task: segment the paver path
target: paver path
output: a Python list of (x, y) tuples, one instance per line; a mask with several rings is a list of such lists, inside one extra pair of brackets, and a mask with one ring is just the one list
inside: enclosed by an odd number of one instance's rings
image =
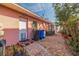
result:
[(45, 37), (47, 38), (41, 41), (37, 41), (25, 47), (26, 50), (30, 56), (72, 56), (72, 55), (69, 49), (68, 49), (66, 44), (65, 41), (61, 35), (62, 34), (56, 34), (58, 35), (49, 36)]
[(46, 37), (46, 39), (42, 41), (39, 41), (40, 44), (48, 50), (48, 52), (49, 52), (54, 56), (71, 56), (72, 55), (70, 51), (66, 46), (68, 45), (65, 44), (65, 40), (62, 38), (61, 34), (56, 34), (58, 35), (50, 36)]
[(47, 51), (48, 50), (43, 47), (43, 46), (36, 42), (33, 43), (25, 47), (26, 52), (27, 50), (28, 55), (33, 56), (51, 56), (51, 54)]

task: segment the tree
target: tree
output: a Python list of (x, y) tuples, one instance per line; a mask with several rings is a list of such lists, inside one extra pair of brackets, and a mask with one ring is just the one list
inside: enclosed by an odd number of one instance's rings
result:
[(67, 29), (66, 31), (67, 27), (66, 29), (67, 25), (67, 21), (72, 19), (73, 17), (75, 20), (79, 17), (76, 16), (79, 14), (79, 7), (78, 9), (79, 5), (79, 4), (69, 4), (65, 3), (61, 4), (57, 3), (58, 4), (53, 4), (55, 9), (56, 17), (58, 21), (63, 28), (63, 29), (67, 34)]
[(76, 22), (79, 21), (78, 18), (79, 20), (79, 15), (78, 17), (79, 13), (79, 4), (75, 4), (65, 3), (61, 4), (57, 3), (58, 4), (53, 4), (55, 10), (57, 21), (58, 19), (59, 25), (59, 26), (63, 27), (63, 30), (65, 34), (71, 37), (70, 40), (68, 40), (70, 44), (70, 45), (74, 51), (79, 52), (79, 38), (78, 34), (79, 36), (79, 31), (77, 27)]

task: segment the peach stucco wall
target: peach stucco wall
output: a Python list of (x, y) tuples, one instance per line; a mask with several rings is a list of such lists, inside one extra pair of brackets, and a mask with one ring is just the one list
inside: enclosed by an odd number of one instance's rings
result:
[[(3, 26), (5, 35), (4, 33), (4, 39), (6, 39), (7, 43), (7, 45), (12, 45), (17, 43), (18, 41), (19, 43), (19, 22), (21, 14), (20, 14), (17, 12), (13, 10), (7, 8), (0, 5), (0, 22)], [(27, 17), (23, 17), (27, 19), (26, 20), (28, 19), (26, 18), (30, 18), (28, 20), (30, 20), (28, 23), (28, 39), (31, 39), (33, 35), (32, 34), (32, 28), (33, 30), (32, 25), (32, 21), (36, 21), (38, 23), (37, 27), (38, 31), (39, 29), (48, 30), (48, 24), (38, 20), (39, 19), (34, 19), (30, 17), (29, 17), (25, 16)]]
[(40, 30), (44, 30), (48, 31), (48, 24), (40, 22), (38, 23), (37, 24), (37, 29)]
[(6, 43), (8, 43), (5, 45), (9, 45), (16, 44), (18, 42), (19, 38), (18, 36), (19, 36), (18, 32), (19, 34), (18, 30), (19, 26), (19, 14), (15, 12), (14, 11), (4, 7), (0, 6), (0, 22), (3, 26), (4, 32), (4, 39), (6, 39)]
[[(51, 26), (48, 26), (48, 23), (40, 21), (37, 19), (29, 18), (29, 20), (34, 21), (38, 22), (37, 23), (37, 30), (44, 30), (48, 31), (48, 28)], [(31, 29), (33, 27), (30, 25)], [(31, 24), (33, 22), (29, 23)]]

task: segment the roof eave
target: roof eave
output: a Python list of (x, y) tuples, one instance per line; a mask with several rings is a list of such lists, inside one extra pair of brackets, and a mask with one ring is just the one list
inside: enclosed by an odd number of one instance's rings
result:
[(31, 15), (30, 16), (40, 20), (46, 22), (47, 23), (51, 23), (47, 20), (46, 20), (43, 18), (39, 16), (28, 10), (24, 8), (17, 4), (13, 3), (2, 3), (1, 5), (5, 6), (9, 8), (20, 12), (27, 15)]

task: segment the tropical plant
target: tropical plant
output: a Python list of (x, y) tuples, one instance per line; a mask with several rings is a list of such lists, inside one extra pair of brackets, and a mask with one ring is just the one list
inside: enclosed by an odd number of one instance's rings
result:
[(65, 3), (61, 4), (57, 3), (58, 4), (54, 4), (55, 14), (56, 12), (56, 17), (58, 21), (60, 27), (61, 26), (63, 28), (63, 32), (67, 35), (71, 37), (71, 39), (70, 37), (68, 41), (69, 43), (69, 44), (72, 48), (74, 51), (79, 52), (79, 38), (78, 34), (79, 36), (79, 31), (76, 23), (77, 23), (78, 20), (79, 22), (78, 18), (79, 18), (78, 14), (79, 16), (79, 4), (75, 4)]

